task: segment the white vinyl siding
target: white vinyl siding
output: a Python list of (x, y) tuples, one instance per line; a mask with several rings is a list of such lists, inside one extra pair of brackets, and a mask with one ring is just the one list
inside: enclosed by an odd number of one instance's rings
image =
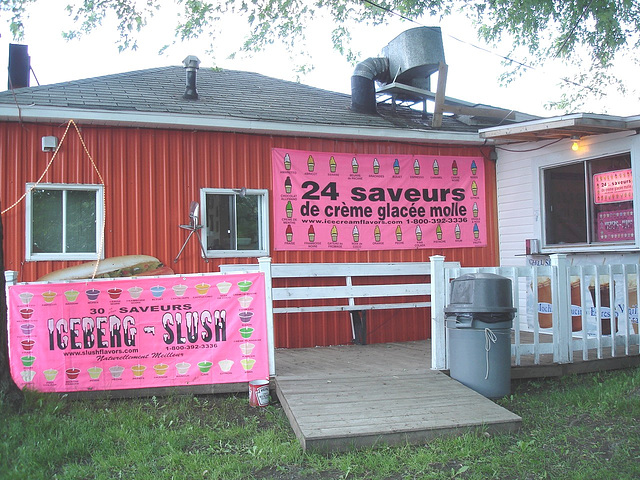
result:
[[(619, 134), (601, 135), (583, 138), (580, 143), (580, 149), (576, 152), (571, 151), (571, 141), (567, 139), (548, 146), (550, 140), (509, 145), (497, 147), (498, 155), (496, 172), (497, 178), (497, 190), (499, 241), (501, 266), (514, 266), (526, 264), (525, 241), (530, 238), (543, 239), (541, 172), (543, 168), (624, 153), (631, 153), (631, 164), (635, 175), (640, 169), (640, 136), (624, 132)], [(624, 257), (632, 261), (638, 258), (637, 252), (640, 248), (639, 234), (640, 222), (635, 221), (635, 242), (626, 244), (601, 246), (595, 245), (562, 248), (557, 246), (550, 246), (541, 253), (566, 253), (572, 255), (574, 263), (583, 258), (593, 262), (594, 257), (616, 261)], [(634, 208), (638, 219), (640, 192), (640, 181), (635, 181), (634, 186)]]

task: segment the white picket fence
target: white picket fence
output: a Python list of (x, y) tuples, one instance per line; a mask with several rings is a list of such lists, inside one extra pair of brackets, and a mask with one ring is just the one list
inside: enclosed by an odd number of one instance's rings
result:
[[(449, 368), (447, 354), (448, 348), (445, 322), (444, 307), (449, 304), (450, 284), (451, 280), (465, 274), (474, 273), (494, 273), (511, 279), (513, 306), (518, 309), (513, 324), (514, 342), (511, 349), (515, 365), (521, 365), (523, 355), (533, 359), (533, 364), (540, 364), (542, 355), (551, 354), (554, 363), (573, 363), (575, 358), (588, 359), (590, 355), (599, 358), (638, 354), (640, 339), (638, 332), (638, 295), (637, 286), (640, 279), (640, 270), (637, 264), (570, 266), (565, 254), (551, 255), (551, 266), (514, 267), (445, 268), (444, 257), (432, 257), (432, 369), (442, 370)], [(534, 340), (525, 343), (525, 338)]]
[[(518, 309), (513, 322), (513, 341), (511, 351), (515, 365), (521, 365), (523, 357), (532, 358), (534, 364), (541, 364), (541, 355), (552, 355), (553, 362), (561, 364), (571, 363), (581, 355), (584, 361), (593, 356), (600, 358), (624, 355), (639, 355), (640, 337), (638, 333), (638, 311), (639, 297), (637, 286), (640, 282), (640, 265), (634, 264), (570, 266), (565, 254), (551, 255), (551, 266), (513, 267), (457, 267), (445, 262), (445, 256), (432, 256), (430, 260), (432, 370), (449, 369), (448, 346), (444, 309), (450, 302), (450, 281), (462, 275), (472, 273), (494, 273), (511, 279), (513, 306)], [(270, 258), (260, 258), (258, 268), (266, 277), (270, 372), (275, 375), (270, 264)], [(8, 286), (16, 282), (17, 272), (6, 271), (5, 276)]]

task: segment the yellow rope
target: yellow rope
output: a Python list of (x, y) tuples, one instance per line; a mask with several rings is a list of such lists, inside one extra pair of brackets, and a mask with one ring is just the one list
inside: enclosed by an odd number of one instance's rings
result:
[(27, 192), (26, 192), (15, 202), (10, 206), (2, 211), (1, 214), (3, 215), (15, 207), (25, 199), (36, 187), (42, 180), (47, 173), (50, 168), (60, 149), (64, 141), (69, 129), (71, 125), (72, 120), (70, 120), (67, 126), (59, 144), (41, 176), (38, 179), (30, 188)]
[(104, 240), (106, 224), (106, 187), (102, 176), (93, 158), (89, 152), (84, 140), (77, 125), (72, 118), (70, 119), (62, 136), (59, 144), (44, 171), (38, 179), (19, 199), (6, 209), (2, 210), (1, 215), (2, 215), (14, 208), (19, 204), (40, 184), (50, 168), (65, 140), (71, 125), (73, 125), (77, 133), (85, 152), (90, 160), (95, 171), (100, 179), (100, 183), (105, 190), (102, 201), (103, 201), (102, 232), (101, 232), (99, 249), (95, 267), (92, 275), (91, 280), (95, 279), (100, 261), (101, 256), (104, 248)]

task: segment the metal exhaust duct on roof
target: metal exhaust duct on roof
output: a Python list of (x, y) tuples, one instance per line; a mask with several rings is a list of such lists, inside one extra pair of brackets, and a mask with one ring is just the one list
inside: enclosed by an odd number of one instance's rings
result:
[(197, 71), (199, 68), (200, 61), (196, 56), (190, 55), (183, 60), (183, 64), (185, 68), (186, 74), (186, 89), (183, 98), (189, 100), (195, 100), (199, 98), (196, 86), (197, 75)]
[(437, 71), (440, 63), (445, 63), (441, 29), (437, 27), (417, 27), (401, 33), (382, 49), (382, 58), (369, 58), (358, 64), (355, 69), (351, 79), (352, 91), (352, 110), (361, 113), (376, 113), (375, 81), (385, 84), (395, 82), (427, 90), (429, 86), (429, 77)]
[(389, 66), (388, 58), (375, 58), (371, 57), (356, 65), (354, 72), (351, 78), (352, 104), (351, 109), (357, 112), (373, 114), (376, 113), (375, 81), (380, 81), (388, 84)]
[(28, 45), (10, 44), (9, 47), (8, 70), (8, 89), (14, 89), (18, 88), (29, 87), (30, 83), (30, 58), (28, 54)]

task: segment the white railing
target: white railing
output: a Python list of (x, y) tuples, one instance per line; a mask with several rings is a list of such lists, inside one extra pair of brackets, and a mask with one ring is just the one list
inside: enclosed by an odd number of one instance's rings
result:
[(443, 307), (449, 303), (449, 285), (451, 280), (467, 273), (494, 273), (511, 279), (513, 305), (518, 309), (513, 324), (512, 357), (516, 365), (521, 365), (524, 355), (533, 360), (533, 364), (541, 364), (541, 355), (551, 355), (554, 363), (572, 363), (577, 354), (583, 359), (638, 354), (640, 339), (638, 332), (638, 307), (639, 301), (637, 287), (640, 277), (639, 264), (570, 266), (565, 255), (551, 255), (551, 266), (510, 267), (444, 268), (444, 257), (432, 257), (432, 262), (443, 263), (441, 270), (433, 269), (432, 284), (432, 369), (448, 369), (447, 352), (448, 348)]
[[(623, 355), (637, 355), (640, 350), (640, 336), (638, 332), (638, 308), (640, 297), (637, 287), (640, 282), (640, 265), (636, 264), (570, 266), (565, 255), (551, 255), (551, 266), (513, 267), (452, 267), (443, 256), (430, 256), (432, 369), (441, 370), (449, 368), (447, 355), (448, 347), (444, 309), (450, 302), (450, 281), (467, 273), (494, 273), (511, 279), (513, 304), (517, 309), (513, 324), (512, 360), (515, 365), (521, 365), (525, 356), (536, 364), (541, 364), (542, 355), (551, 355), (554, 363), (572, 363), (578, 354), (583, 359), (613, 357)], [(275, 374), (273, 330), (272, 291), (269, 258), (259, 259), (258, 270), (265, 272), (267, 315), (270, 351), (270, 373)], [(16, 282), (16, 272), (4, 272), (7, 286)]]

